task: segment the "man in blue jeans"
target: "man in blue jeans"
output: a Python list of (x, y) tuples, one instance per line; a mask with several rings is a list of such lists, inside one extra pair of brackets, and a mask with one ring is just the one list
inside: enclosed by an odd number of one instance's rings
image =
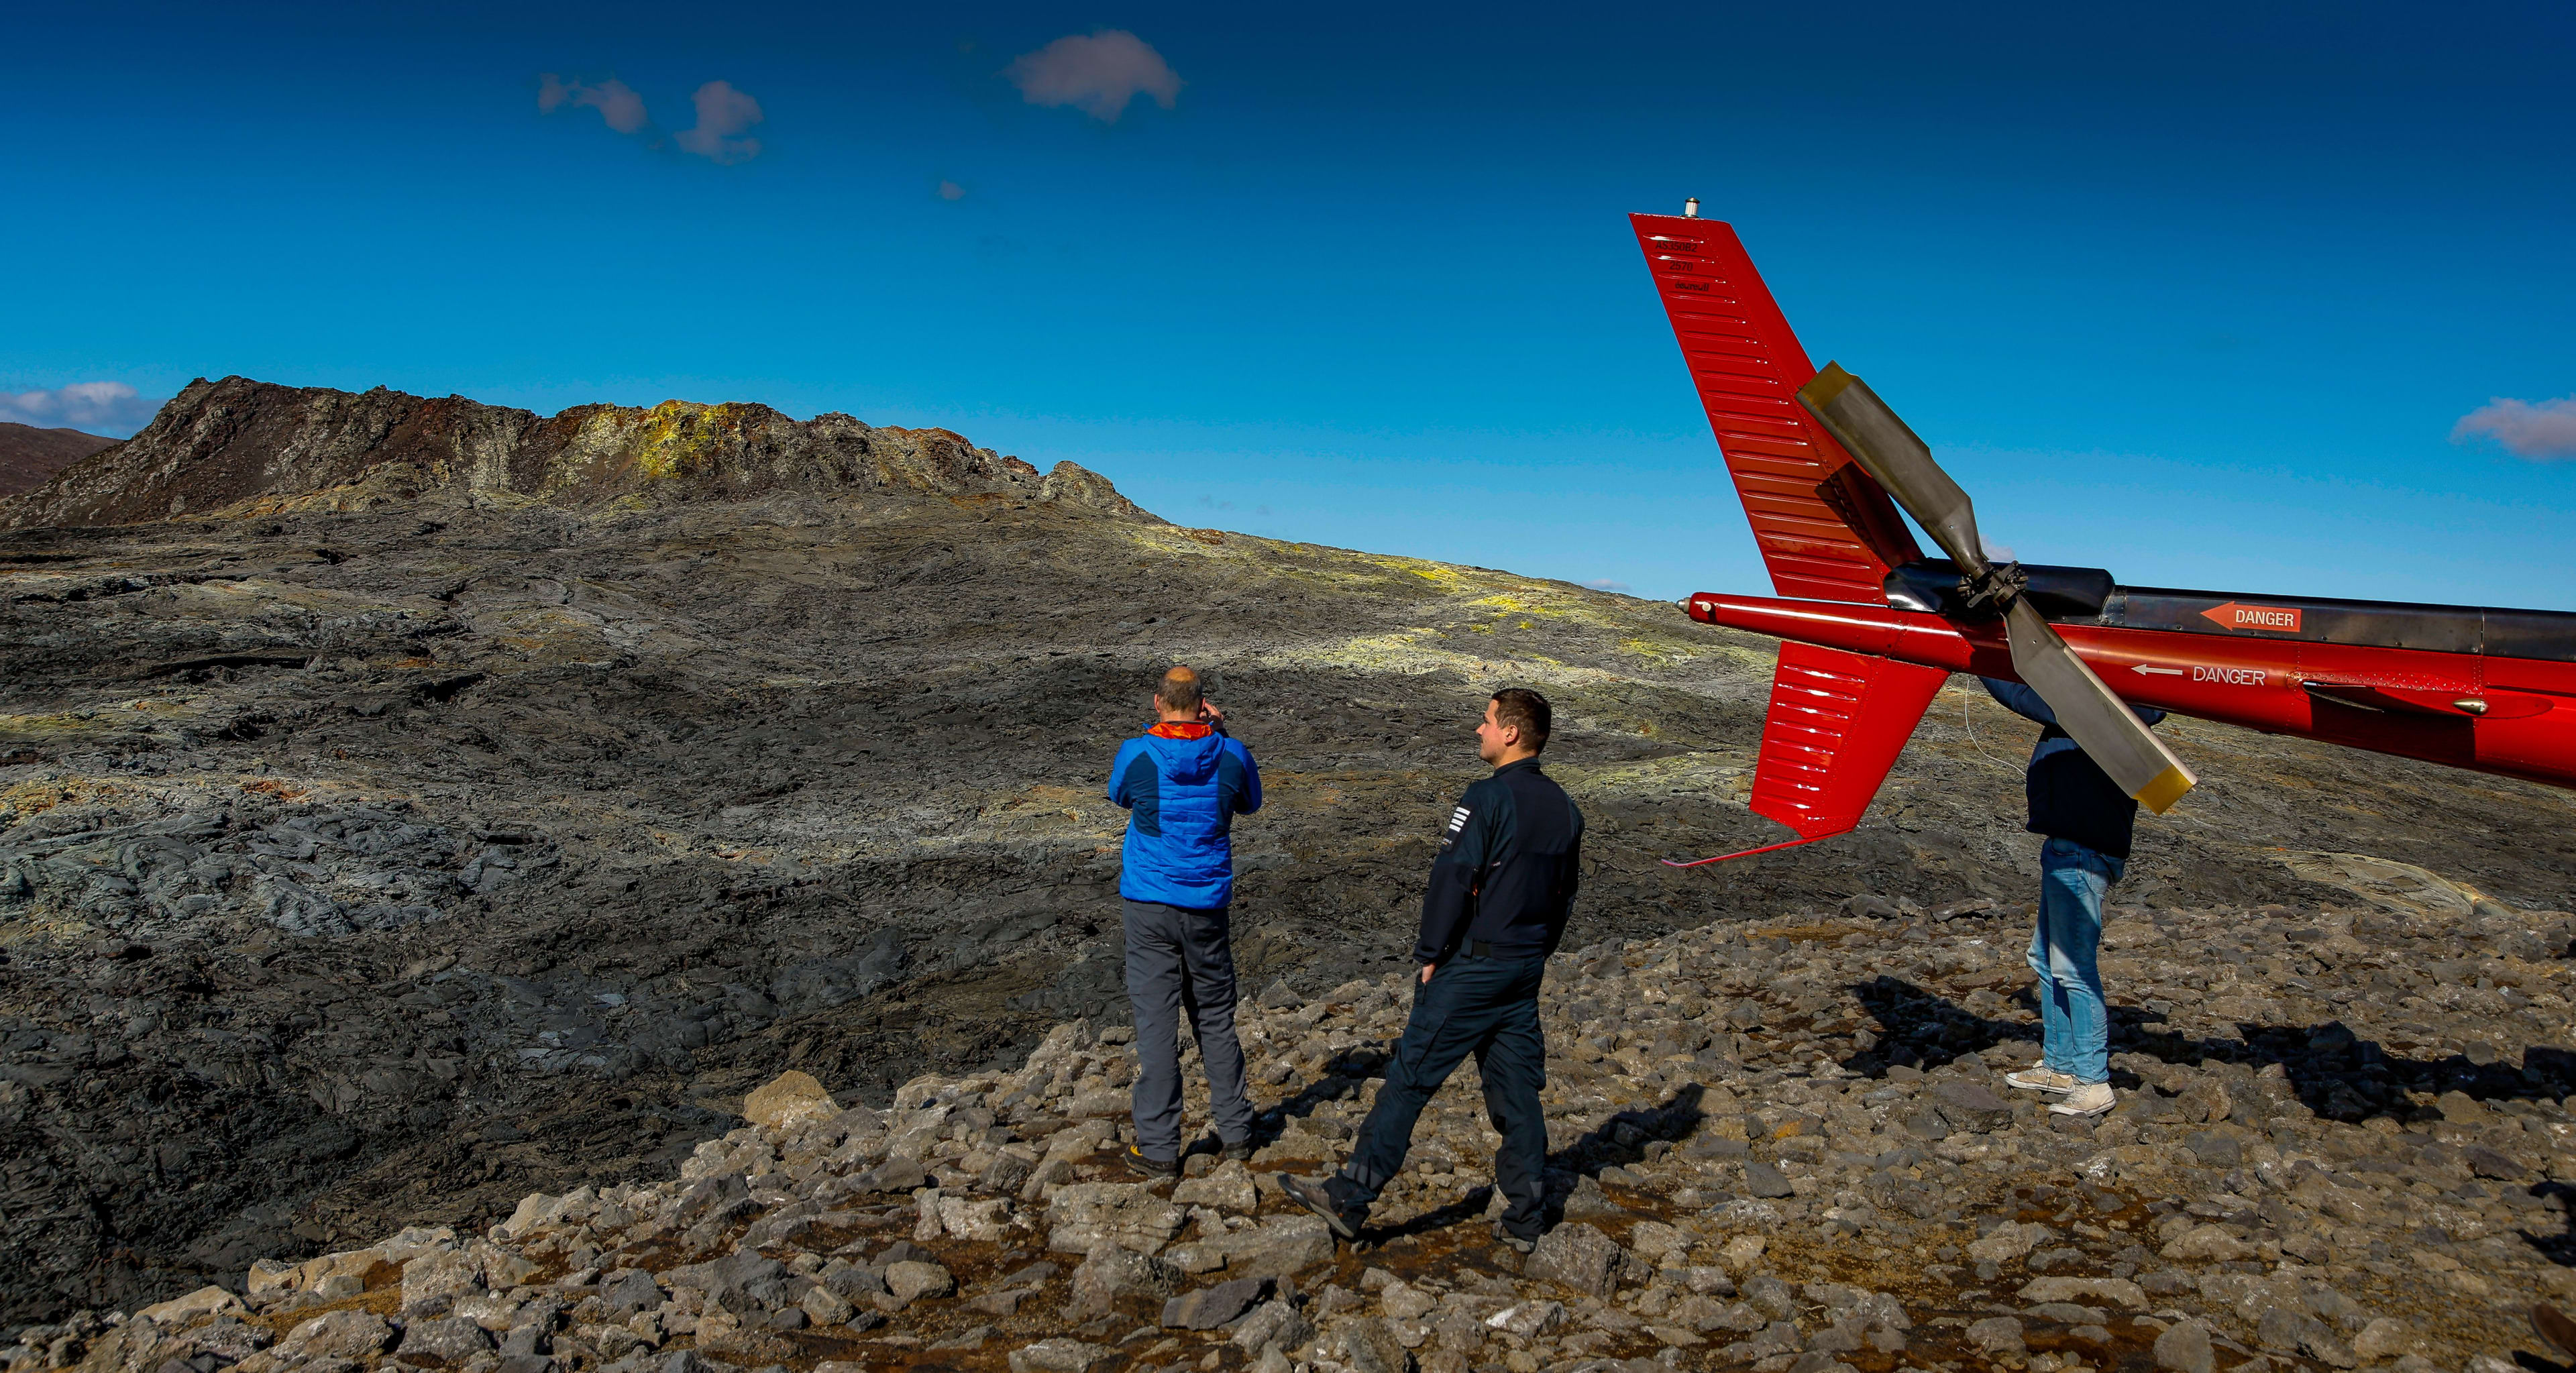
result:
[(1157, 720), (1141, 737), (1125, 741), (1112, 764), (1106, 798), (1132, 813), (1122, 852), (1126, 986), (1131, 999), (1138, 1067), (1130, 1101), (1136, 1140), (1123, 1152), (1128, 1167), (1151, 1178), (1180, 1173), (1182, 1099), (1179, 1072), (1179, 1019), (1189, 1016), (1210, 1088), (1211, 1108), (1226, 1158), (1249, 1158), (1254, 1114), (1245, 1087), (1244, 1059), (1234, 1027), (1236, 983), (1230, 943), (1231, 822), (1261, 807), (1260, 779), (1249, 750), (1223, 732), (1223, 713), (1205, 699), (1200, 677), (1187, 666), (1173, 666), (1160, 681), (1152, 698)]
[(1477, 1056), (1490, 1120), (1501, 1137), (1494, 1175), (1508, 1206), (1495, 1228), (1499, 1240), (1528, 1253), (1544, 1228), (1542, 1174), (1547, 1144), (1540, 1095), (1545, 1083), (1545, 1045), (1536, 1002), (1547, 958), (1557, 948), (1578, 884), (1583, 817), (1564, 792), (1537, 764), (1551, 725), (1551, 706), (1538, 692), (1512, 687), (1492, 696), (1478, 730), (1480, 757), (1497, 771), (1468, 788), (1449, 818), (1432, 868), (1413, 957), (1420, 965), (1412, 1011), (1350, 1158), (1338, 1173), (1320, 1181), (1280, 1175), (1284, 1194), (1318, 1214), (1343, 1238), (1356, 1238), (1371, 1204), (1401, 1169), (1419, 1113), (1468, 1054)]
[[(2028, 831), (2042, 835), (2040, 902), (2027, 961), (2037, 975), (2044, 1034), (2044, 1058), (2032, 1067), (2005, 1075), (2010, 1086), (2055, 1096), (2050, 1113), (2090, 1118), (2111, 1110), (2117, 1098), (2108, 1081), (2107, 1010), (2096, 958), (2106, 892), (2123, 874), (2130, 852), (2136, 805), (2058, 724), (2050, 707), (2028, 685), (1991, 678), (1979, 679), (1999, 704), (2044, 726), (2027, 768)], [(2161, 709), (2131, 707), (2151, 727), (2165, 718)]]

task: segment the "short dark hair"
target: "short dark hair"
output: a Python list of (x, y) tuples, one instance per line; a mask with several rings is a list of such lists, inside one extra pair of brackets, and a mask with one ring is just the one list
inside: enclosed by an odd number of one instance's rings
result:
[(1522, 743), (1536, 751), (1543, 751), (1550, 735), (1552, 708), (1546, 698), (1534, 690), (1523, 688), (1506, 688), (1493, 693), (1496, 720), (1499, 725), (1517, 728)]
[(1204, 697), (1202, 681), (1194, 670), (1184, 665), (1176, 665), (1167, 671), (1159, 680), (1154, 693), (1155, 697), (1165, 708), (1177, 711), (1195, 711), (1202, 704)]

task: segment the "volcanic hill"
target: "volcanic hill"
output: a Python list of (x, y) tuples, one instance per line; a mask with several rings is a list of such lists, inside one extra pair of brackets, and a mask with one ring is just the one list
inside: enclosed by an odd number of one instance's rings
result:
[(39, 487), (60, 470), (119, 441), (67, 428), (43, 428), (11, 422), (0, 422), (0, 499)]
[[(240, 1282), (248, 1264), (372, 1242), (406, 1224), (490, 1225), (530, 1192), (669, 1172), (739, 1122), (745, 1092), (791, 1067), (877, 1105), (917, 1074), (1009, 1073), (1061, 1021), (1121, 1022), (1115, 882), (1123, 815), (1100, 797), (1106, 764), (1164, 664), (1194, 662), (1262, 764), (1270, 804), (1238, 827), (1237, 953), (1248, 988), (1291, 998), (1398, 971), (1439, 821), (1477, 765), (1469, 730), (1492, 688), (1536, 684), (1560, 711), (1548, 761), (1593, 821), (1572, 948), (1752, 921), (1849, 919), (2007, 953), (2034, 880), (2018, 765), (2031, 731), (1968, 687), (1944, 692), (1860, 832), (1783, 854), (1687, 873), (1661, 865), (1777, 837), (1743, 807), (1773, 655), (1769, 642), (1692, 625), (1673, 607), (1500, 572), (1168, 525), (1069, 462), (1046, 474), (951, 435), (736, 405), (586, 406), (548, 417), (461, 400), (285, 388), (235, 378), (191, 384), (146, 428), (0, 508), (0, 1225), (0, 1322)], [(2570, 1027), (2560, 977), (2576, 858), (2568, 795), (2545, 788), (2179, 720), (2164, 731), (2205, 782), (2171, 817), (2146, 822), (2116, 920), (2157, 919), (2180, 939), (2111, 988), (2178, 1019), (2233, 1006), (2245, 1045), (2272, 1031), (2373, 1046), (2332, 1103), (2346, 1120), (2417, 1120), (2441, 1090), (2555, 1104)], [(1863, 1022), (1870, 971), (1794, 987), (1799, 1014), (1737, 1018), (1693, 1048), (1741, 1071), (1831, 1057), (1859, 1072), (1950, 1061), (1963, 1044)], [(2429, 942), (2314, 958), (2244, 942), (2264, 928), (2360, 930), (2391, 909), (2425, 921)]]

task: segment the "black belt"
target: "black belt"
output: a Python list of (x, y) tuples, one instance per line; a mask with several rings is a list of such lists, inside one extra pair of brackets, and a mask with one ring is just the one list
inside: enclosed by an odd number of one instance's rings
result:
[(1471, 941), (1468, 947), (1468, 951), (1471, 957), (1480, 958), (1486, 958), (1494, 956), (1491, 944), (1486, 941)]

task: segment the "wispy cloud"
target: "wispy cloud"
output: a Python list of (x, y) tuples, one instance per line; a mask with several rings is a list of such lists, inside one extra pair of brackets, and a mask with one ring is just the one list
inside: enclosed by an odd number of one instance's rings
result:
[(652, 124), (642, 95), (613, 77), (595, 84), (566, 80), (552, 72), (541, 75), (537, 108), (547, 115), (566, 108), (592, 108), (598, 110), (606, 126), (617, 133), (639, 137), (650, 147), (661, 148), (667, 144), (722, 165), (738, 164), (760, 155), (761, 141), (740, 135), (766, 117), (757, 100), (720, 79), (700, 85), (692, 97), (697, 119), (694, 127), (666, 135)]
[(135, 388), (122, 382), (85, 382), (47, 390), (32, 390), (16, 393), (0, 392), (0, 420), (45, 428), (67, 428), (116, 437), (127, 437), (150, 421), (163, 402), (142, 398)]
[(638, 93), (614, 77), (597, 84), (563, 81), (555, 72), (541, 75), (538, 103), (541, 113), (552, 113), (567, 106), (595, 108), (599, 111), (607, 127), (621, 134), (634, 134), (645, 128), (649, 121), (644, 101)]
[(2450, 435), (2453, 443), (2464, 443), (2476, 437), (2490, 437), (2515, 456), (2533, 460), (2576, 459), (2576, 395), (2536, 402), (2500, 397), (2458, 419)]
[(1154, 48), (1126, 30), (1104, 29), (1088, 35), (1069, 35), (1016, 59), (1005, 72), (1029, 104), (1077, 107), (1105, 123), (1116, 122), (1136, 95), (1151, 95), (1163, 109), (1173, 109), (1182, 81)]
[(1626, 594), (1632, 590), (1631, 584), (1607, 578), (1600, 578), (1586, 581), (1580, 584), (1588, 588), (1611, 593)]
[(964, 199), (968, 194), (967, 189), (954, 180), (943, 179), (937, 183), (936, 194), (940, 199), (953, 202)]
[(718, 80), (705, 83), (692, 95), (698, 125), (675, 135), (675, 141), (681, 149), (724, 165), (736, 164), (758, 156), (762, 147), (759, 139), (736, 137), (766, 117), (756, 99), (732, 87), (727, 81)]

